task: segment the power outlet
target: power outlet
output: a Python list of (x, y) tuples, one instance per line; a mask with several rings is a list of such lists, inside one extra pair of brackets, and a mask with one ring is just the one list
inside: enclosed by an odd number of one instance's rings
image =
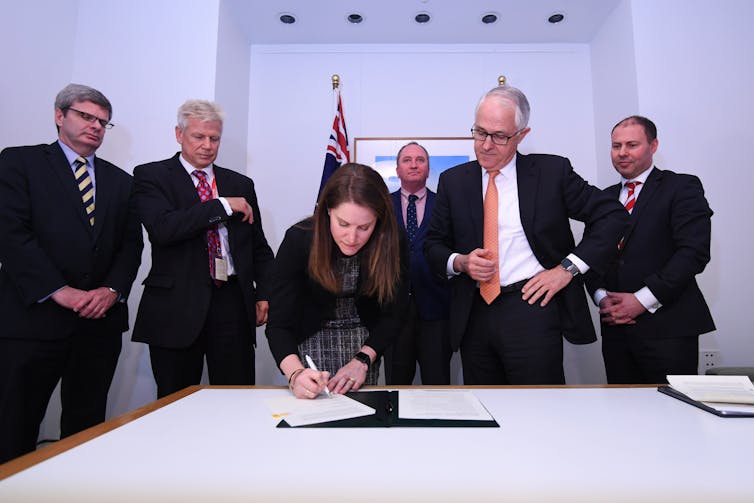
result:
[(705, 375), (706, 371), (719, 365), (719, 350), (700, 350), (699, 357), (699, 375)]

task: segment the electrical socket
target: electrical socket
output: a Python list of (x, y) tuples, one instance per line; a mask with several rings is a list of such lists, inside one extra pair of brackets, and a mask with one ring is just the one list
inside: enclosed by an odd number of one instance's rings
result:
[(708, 349), (706, 350), (700, 350), (699, 355), (699, 374), (704, 375), (707, 370), (718, 366), (719, 362), (719, 350)]

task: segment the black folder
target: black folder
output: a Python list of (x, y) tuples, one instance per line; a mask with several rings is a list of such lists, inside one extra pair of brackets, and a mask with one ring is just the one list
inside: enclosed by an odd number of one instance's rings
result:
[(693, 399), (669, 386), (658, 386), (658, 391), (662, 393), (687, 403), (720, 417), (754, 417), (754, 412), (749, 412), (729, 410), (720, 410)]
[[(358, 428), (381, 427), (500, 427), (494, 419), (488, 420), (459, 420), (437, 419), (405, 419), (399, 418), (398, 407), (398, 401), (399, 391), (376, 390), (378, 391), (362, 391), (346, 393), (346, 396), (373, 408), (376, 412), (372, 415), (301, 426), (297, 428), (311, 427), (316, 428), (347, 427)], [(281, 428), (288, 428), (292, 427), (283, 419), (276, 427)]]

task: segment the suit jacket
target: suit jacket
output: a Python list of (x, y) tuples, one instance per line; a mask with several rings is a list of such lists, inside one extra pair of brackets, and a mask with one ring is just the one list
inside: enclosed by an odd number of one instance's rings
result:
[[(96, 218), (93, 228), (89, 223), (72, 170), (60, 145), (55, 142), (49, 145), (28, 146), (7, 148), (0, 154), (0, 316), (4, 320), (0, 337), (51, 340), (65, 337), (81, 319), (72, 311), (61, 307), (50, 298), (40, 301), (65, 285), (85, 290), (106, 286), (116, 289), (124, 301), (128, 296), (140, 263), (142, 246), (142, 232), (131, 196), (132, 176), (99, 157), (94, 158)], [(126, 302), (116, 302), (102, 319), (86, 321), (98, 325), (104, 333), (119, 334), (129, 328)]]
[[(270, 298), (270, 310), (266, 333), (271, 351), (278, 365), (288, 355), (298, 353), (298, 344), (315, 334), (325, 321), (332, 319), (337, 296), (326, 290), (309, 276), (307, 269), (313, 233), (311, 220), (307, 219), (289, 228), (278, 250)], [(389, 346), (400, 331), (403, 309), (407, 301), (407, 290), (406, 286), (407, 264), (405, 240), (401, 240), (401, 273), (395, 300), (381, 305), (376, 298), (363, 295), (356, 295), (356, 309), (369, 334), (365, 344), (373, 348), (379, 355)]]
[[(617, 292), (634, 292), (647, 286), (663, 306), (653, 314), (644, 313), (631, 328), (649, 337), (696, 336), (716, 329), (711, 314), (694, 276), (703, 271), (710, 258), (711, 217), (713, 213), (705, 199), (702, 184), (696, 176), (681, 174), (655, 168), (649, 175), (637, 199), (630, 217), (630, 224), (625, 233), (622, 249), (614, 253), (608, 268), (601, 274), (590, 272), (587, 276), (588, 291), (593, 294), (598, 287)], [(606, 193), (618, 200), (621, 188), (620, 183), (605, 189)], [(602, 324), (603, 336), (617, 328)]]
[[(414, 298), (421, 320), (439, 320), (448, 318), (450, 298), (450, 288), (447, 279), (432, 274), (427, 261), (423, 254), (423, 244), (430, 222), (436, 194), (427, 188), (423, 218), (413, 242), (409, 242), (409, 289)], [(397, 219), (405, 233), (407, 223), (404, 222), (400, 189), (391, 194)]]
[[(267, 287), (274, 257), (263, 232), (261, 217), (252, 180), (246, 176), (215, 165), (214, 171), (218, 194), (222, 196), (240, 196), (246, 198), (253, 211), (253, 223), (242, 222), (238, 213), (229, 217), (219, 200), (215, 199), (202, 203), (191, 178), (181, 163), (178, 152), (173, 158), (138, 166), (134, 170), (135, 197), (138, 210), (151, 242), (152, 256), (152, 267), (144, 282), (144, 288), (134, 328), (132, 340), (169, 348), (187, 347), (197, 338), (204, 324), (210, 304), (214, 285), (210, 277), (206, 233), (208, 227), (223, 222), (227, 229), (230, 249), (237, 277), (243, 293), (247, 316), (252, 327), (256, 326), (256, 301), (267, 299)], [(255, 341), (255, 330), (248, 335)]]
[[(534, 254), (542, 266), (548, 269), (557, 266), (567, 254), (573, 253), (594, 269), (601, 270), (615, 248), (629, 216), (620, 203), (589, 184), (574, 172), (568, 159), (553, 155), (539, 154), (517, 155), (517, 178), (520, 216), (525, 235)], [(442, 173), (439, 180), (438, 192), (424, 250), (431, 267), (436, 274), (445, 277), (447, 261), (452, 252), (465, 254), (483, 246), (483, 214), (482, 169), (477, 160), (454, 167)], [(572, 343), (583, 344), (595, 341), (596, 336), (590, 316), (581, 276), (578, 276), (556, 295), (560, 313), (563, 336)], [(451, 344), (454, 350), (458, 348), (465, 331), (477, 286), (475, 281), (464, 273), (450, 279), (452, 287), (450, 321)], [(586, 224), (582, 241), (576, 246), (570, 226), (569, 218), (581, 221)]]

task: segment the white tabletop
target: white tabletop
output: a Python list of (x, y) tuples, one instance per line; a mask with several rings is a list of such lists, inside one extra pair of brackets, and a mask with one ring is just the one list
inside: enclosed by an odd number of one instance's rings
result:
[(720, 418), (657, 392), (655, 388), (537, 388), (533, 389), (473, 389), (475, 393), (500, 424), (500, 428), (456, 428), (278, 429), (263, 399), (289, 393), (283, 389), (203, 389), (147, 415), (0, 481), (0, 502), (240, 502), (428, 501), (691, 502), (754, 502), (754, 476), (751, 469), (754, 452), (754, 418)]

